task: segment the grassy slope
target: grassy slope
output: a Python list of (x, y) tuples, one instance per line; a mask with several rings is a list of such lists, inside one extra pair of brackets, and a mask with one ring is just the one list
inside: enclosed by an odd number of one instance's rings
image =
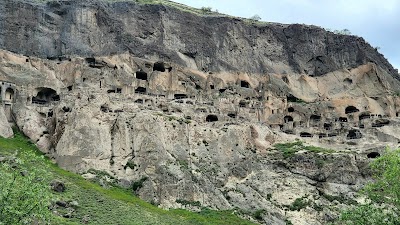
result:
[[(49, 168), (48, 172), (51, 178), (61, 180), (66, 183), (67, 190), (62, 194), (54, 193), (53, 199), (66, 201), (71, 200), (76, 200), (79, 204), (79, 206), (71, 219), (66, 219), (58, 217), (54, 215), (52, 224), (81, 224), (80, 222), (85, 215), (89, 215), (90, 219), (89, 224), (171, 224), (179, 225), (180, 224), (253, 224), (250, 222), (242, 219), (234, 215), (232, 211), (216, 211), (207, 209), (197, 213), (184, 210), (164, 210), (156, 207), (132, 195), (130, 191), (115, 187), (107, 189), (102, 188), (97, 184), (87, 181), (80, 176), (61, 169), (47, 159), (43, 159), (41, 163), (35, 163), (35, 165), (26, 165), (28, 166), (40, 167), (48, 164)], [(22, 134), (18, 133), (11, 139), (0, 138), (0, 155), (10, 155), (16, 152), (34, 152), (39, 155), (41, 154), (36, 147), (32, 144)], [(29, 159), (24, 159), (25, 162), (29, 164)], [(18, 156), (23, 158), (23, 155)]]

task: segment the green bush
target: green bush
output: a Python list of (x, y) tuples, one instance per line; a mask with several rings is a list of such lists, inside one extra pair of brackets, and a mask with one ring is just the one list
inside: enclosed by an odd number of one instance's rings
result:
[(210, 7), (201, 7), (201, 11), (204, 13), (211, 13), (212, 12), (212, 8)]
[[(47, 207), (50, 205), (51, 193), (47, 179), (48, 173), (44, 170), (26, 166), (23, 160), (19, 158), (13, 158), (0, 164), (0, 224), (30, 224), (35, 222), (33, 221), (45, 221), (49, 218), (50, 212)], [(41, 157), (31, 153), (20, 153), (25, 155), (24, 158), (29, 158), (31, 162), (40, 162)]]
[(263, 209), (258, 209), (260, 210), (256, 210), (253, 214), (253, 217), (257, 220), (262, 221), (263, 219), (263, 215), (265, 212), (265, 210)]
[(133, 182), (131, 187), (133, 191), (133, 192), (137, 193), (136, 192), (143, 187), (143, 183), (149, 178), (145, 177), (142, 177), (140, 180)]
[(344, 224), (400, 224), (400, 218), (397, 216), (400, 215), (400, 149), (388, 151), (383, 156), (373, 161), (370, 165), (374, 174), (373, 176), (375, 181), (369, 184), (360, 192), (364, 194), (372, 201), (370, 203), (357, 205), (341, 213), (340, 222)]
[(306, 197), (304, 197), (300, 198), (295, 199), (295, 201), (289, 206), (289, 210), (294, 211), (298, 211), (304, 208), (305, 208), (311, 204), (311, 201), (306, 199)]

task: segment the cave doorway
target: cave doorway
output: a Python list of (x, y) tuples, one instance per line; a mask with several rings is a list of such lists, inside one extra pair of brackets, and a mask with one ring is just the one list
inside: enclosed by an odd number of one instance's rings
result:
[(376, 158), (380, 157), (380, 153), (376, 152), (371, 152), (367, 154), (368, 159), (369, 158), (373, 158), (371, 159)]
[(146, 80), (147, 82), (148, 77), (147, 73), (143, 71), (137, 71), (136, 74), (136, 78), (140, 80)]
[(347, 108), (346, 106), (345, 113), (346, 114), (347, 114), (359, 112), (359, 109), (355, 108), (357, 107), (352, 106), (348, 106)]
[(15, 92), (14, 89), (13, 89), (9, 87), (9, 88), (6, 89), (5, 94), (5, 100), (9, 101), (13, 101)]
[(138, 87), (135, 89), (135, 93), (142, 94), (146, 94), (147, 89), (144, 87)]
[(250, 88), (250, 84), (246, 81), (245, 80), (241, 80), (240, 82), (240, 86), (244, 88)]
[(285, 116), (284, 119), (285, 124), (286, 123), (291, 122), (293, 122), (293, 117), (291, 116)]
[(300, 135), (300, 137), (307, 138), (311, 138), (314, 136), (310, 133), (306, 132), (301, 132)]
[(206, 122), (214, 122), (218, 121), (218, 117), (215, 115), (208, 115), (206, 118)]
[(360, 131), (358, 130), (350, 130), (347, 135), (347, 139), (361, 139), (362, 137), (362, 135)]
[(60, 99), (60, 97), (54, 89), (44, 87), (42, 88), (38, 88), (37, 91), (38, 91), (36, 96), (32, 97), (32, 103), (37, 104), (45, 104), (49, 103), (53, 101), (59, 101)]

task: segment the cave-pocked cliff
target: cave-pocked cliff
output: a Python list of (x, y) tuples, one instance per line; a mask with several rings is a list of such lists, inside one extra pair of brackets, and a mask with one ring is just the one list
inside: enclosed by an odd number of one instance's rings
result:
[[(199, 205), (221, 209), (236, 208), (245, 212), (263, 211), (261, 223), (284, 224), (287, 219), (294, 224), (323, 224), (337, 218), (337, 212), (348, 203), (332, 200), (329, 196), (357, 199), (356, 191), (369, 179), (368, 161), (379, 156), (386, 145), (396, 147), (400, 138), (398, 130), (400, 106), (398, 75), (384, 57), (360, 37), (333, 34), (315, 26), (249, 23), (240, 19), (223, 16), (202, 16), (163, 5), (148, 5), (131, 2), (63, 1), (41, 3), (25, 1), (2, 1), (0, 5), (0, 48), (0, 68), (3, 109), (0, 114), (0, 121), (7, 125), (7, 120), (13, 121), (40, 149), (51, 157), (62, 167), (92, 178), (91, 170), (106, 171), (121, 185), (127, 186), (140, 180), (142, 187), (135, 190), (139, 196), (162, 207), (181, 207), (194, 208)], [(298, 198), (307, 203), (297, 211), (290, 207)], [(287, 145), (276, 144), (289, 141)]]

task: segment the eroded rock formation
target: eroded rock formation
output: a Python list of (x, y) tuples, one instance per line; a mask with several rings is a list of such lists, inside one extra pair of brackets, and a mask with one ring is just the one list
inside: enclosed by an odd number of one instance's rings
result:
[[(249, 212), (264, 209), (263, 222), (269, 224), (284, 224), (287, 218), (295, 224), (323, 224), (335, 218), (335, 210), (343, 207), (345, 202), (334, 201), (328, 196), (337, 196), (355, 200), (357, 190), (369, 179), (368, 161), (379, 156), (385, 146), (397, 147), (400, 137), (399, 127), (400, 99), (397, 94), (400, 89), (398, 74), (384, 58), (360, 37), (337, 35), (314, 26), (273, 24), (255, 25), (242, 20), (219, 16), (200, 16), (165, 6), (120, 2), (111, 4), (97, 1), (62, 1), (43, 4), (34, 4), (23, 1), (2, 1), (0, 5), (1, 29), (0, 40), (0, 67), (1, 81), (14, 86), (11, 118), (22, 131), (63, 168), (90, 176), (89, 169), (105, 171), (116, 177), (120, 184), (129, 186), (133, 182), (141, 181), (143, 187), (136, 191), (140, 196), (163, 207), (185, 207), (182, 202), (198, 202), (204, 206), (221, 209), (237, 208)], [(288, 157), (274, 147), (276, 143), (298, 141), (331, 149), (327, 152), (300, 151)], [(289, 206), (299, 197), (313, 203), (303, 209), (291, 211)]]

